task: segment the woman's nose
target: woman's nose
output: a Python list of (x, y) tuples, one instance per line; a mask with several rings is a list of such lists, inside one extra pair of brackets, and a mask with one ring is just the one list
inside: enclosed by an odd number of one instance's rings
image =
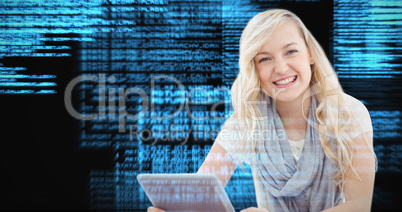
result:
[(277, 74), (281, 74), (285, 73), (288, 69), (288, 65), (285, 60), (281, 59), (276, 59), (275, 62), (275, 71)]

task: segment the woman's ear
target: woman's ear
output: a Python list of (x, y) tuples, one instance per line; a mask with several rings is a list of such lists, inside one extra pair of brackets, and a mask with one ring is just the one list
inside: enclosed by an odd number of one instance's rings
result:
[(313, 58), (309, 47), (307, 47), (308, 55), (309, 55), (310, 65), (314, 65), (314, 63), (315, 63)]
[(314, 63), (315, 63), (311, 53), (309, 50), (310, 65), (314, 65)]

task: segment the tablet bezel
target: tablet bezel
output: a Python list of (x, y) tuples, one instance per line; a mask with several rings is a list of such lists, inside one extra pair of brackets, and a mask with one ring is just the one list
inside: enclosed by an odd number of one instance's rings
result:
[[(159, 207), (167, 211), (177, 211), (177, 208), (162, 208), (166, 207), (163, 203), (159, 202), (152, 197), (150, 190), (151, 188), (143, 182), (146, 180), (164, 180), (170, 183), (169, 186), (173, 180), (197, 180), (199, 183), (203, 180), (208, 180), (213, 181), (215, 186), (213, 190), (216, 192), (224, 208), (212, 209), (216, 211), (222, 210), (220, 211), (228, 211), (233, 212), (235, 211), (223, 187), (221, 182), (218, 177), (214, 174), (197, 174), (193, 173), (187, 174), (158, 174), (138, 174), (137, 179), (144, 191), (147, 195), (154, 207)], [(191, 208), (193, 209), (188, 209), (188, 211), (205, 211), (205, 208)], [(203, 186), (200, 184), (194, 184), (194, 186)]]

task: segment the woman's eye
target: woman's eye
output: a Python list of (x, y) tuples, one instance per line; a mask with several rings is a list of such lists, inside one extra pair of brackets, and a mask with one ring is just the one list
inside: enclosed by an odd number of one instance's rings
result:
[(268, 59), (270, 58), (263, 58), (258, 62), (260, 63), (266, 61), (270, 60)]
[(296, 52), (298, 51), (296, 50), (291, 50), (287, 52), (288, 56), (290, 54), (292, 54)]

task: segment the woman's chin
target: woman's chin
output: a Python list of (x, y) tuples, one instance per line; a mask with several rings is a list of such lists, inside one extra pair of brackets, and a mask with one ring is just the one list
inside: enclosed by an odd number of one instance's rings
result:
[(288, 94), (284, 93), (280, 93), (282, 94), (278, 94), (275, 98), (272, 98), (276, 101), (285, 102), (290, 102), (296, 99), (297, 97), (296, 95)]

